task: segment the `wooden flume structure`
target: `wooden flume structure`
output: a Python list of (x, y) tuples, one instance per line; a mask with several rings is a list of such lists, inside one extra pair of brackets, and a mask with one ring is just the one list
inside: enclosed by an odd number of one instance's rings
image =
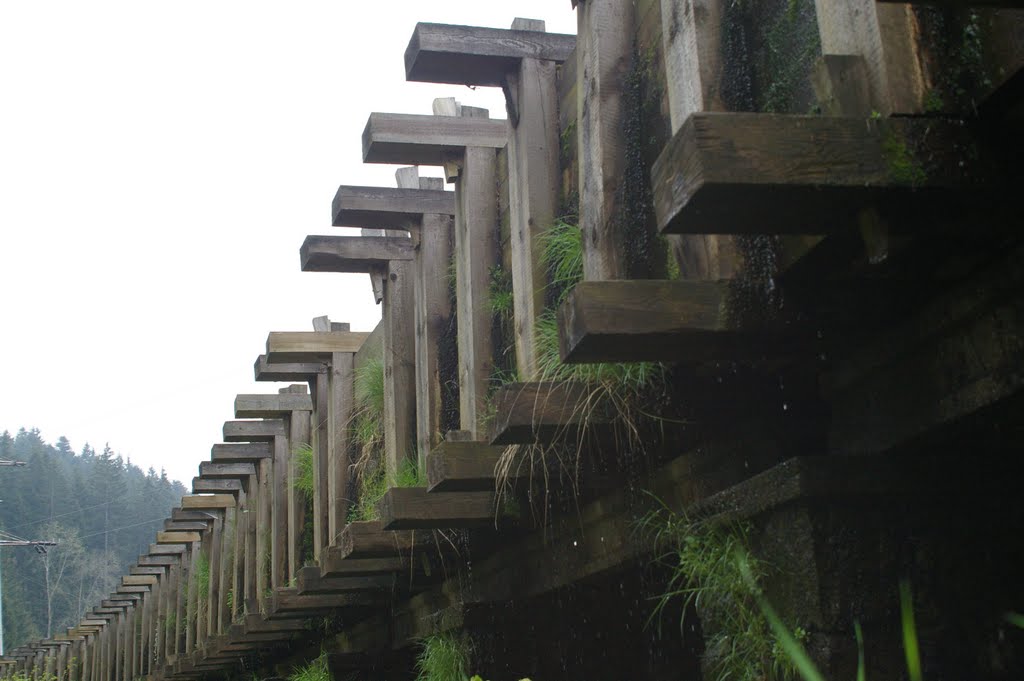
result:
[[(517, 18), (509, 30), (419, 23), (404, 54), (408, 80), (503, 88), (508, 120), (448, 99), (435, 101), (433, 117), (372, 112), (363, 131), (363, 161), (413, 166), (397, 171), (397, 188), (340, 186), (332, 205), (332, 225), (362, 228), (362, 236), (309, 235), (299, 251), (303, 271), (368, 273), (382, 309), (382, 323), (370, 334), (319, 318), (312, 331), (272, 332), (254, 366), (256, 380), (291, 383), (276, 394), (242, 395), (188, 494), (114, 592), (63, 635), (21, 647), (0, 660), (0, 674), (90, 681), (212, 678), (272, 650), (271, 664), (307, 658), (308, 621), (333, 614), (343, 623), (326, 648), (333, 668), (406, 679), (391, 659), (422, 637), (469, 626), (475, 613), (632, 571), (651, 552), (635, 536), (636, 496), (619, 480), (594, 486), (572, 513), (554, 515), (535, 528), (510, 511), (495, 482), (507, 446), (601, 439), (612, 416), (589, 400), (586, 386), (544, 380), (534, 328), (547, 303), (544, 236), (568, 200), (579, 211), (584, 278), (557, 308), (561, 358), (566, 363), (659, 361), (683, 368), (697, 428), (682, 429), (677, 450), (654, 461), (642, 484), (669, 507), (787, 524), (793, 584), (813, 573), (818, 590), (797, 608), (816, 627), (819, 657), (842, 677), (852, 642), (837, 634), (857, 608), (869, 619), (887, 605), (863, 602), (821, 549), (840, 529), (835, 506), (952, 493), (954, 460), (942, 443), (981, 441), (987, 471), (966, 477), (997, 491), (1012, 465), (998, 455), (1024, 442), (1019, 428), (1003, 427), (1021, 414), (1022, 247), (1000, 196), (1021, 177), (991, 143), (993, 133), (1019, 144), (1022, 50), (998, 41), (1024, 24), (1019, 2), (945, 2), (987, 26), (993, 41), (985, 58), (1003, 75), (976, 90), (970, 121), (926, 101), (938, 78), (917, 5), (853, 0), (818, 0), (810, 17), (819, 49), (806, 75), (817, 113), (741, 108), (730, 97), (736, 76), (727, 48), (731, 7), (723, 0), (589, 0), (578, 2), (579, 35), (550, 35), (538, 21)], [(426, 472), (427, 486), (389, 489), (378, 505), (379, 520), (352, 522), (354, 374), (369, 357), (384, 358), (384, 463), (392, 473), (411, 460)], [(681, 273), (675, 278), (639, 276), (629, 256), (631, 172), (638, 161), (650, 190), (650, 219)], [(489, 299), (496, 267), (510, 272), (516, 381), (493, 391), (497, 345)], [(771, 241), (772, 281), (789, 295), (787, 312), (767, 320), (735, 303), (756, 265), (751, 236)], [(663, 136), (656, 159), (638, 159), (625, 138), (637, 107), (629, 69), (668, 130), (641, 130), (643, 138)], [(447, 550), (433, 531), (467, 530), (477, 546), (470, 582), (460, 578), (465, 555)], [(295, 449), (312, 448), (313, 494), (307, 506), (296, 490)], [(985, 221), (987, 245), (945, 246), (970, 221)], [(887, 531), (870, 526), (843, 551), (860, 562)], [(529, 468), (509, 471), (507, 503), (531, 483)], [(773, 75), (747, 63), (746, 86)], [(444, 180), (420, 177), (415, 165), (443, 168)], [(760, 373), (785, 386), (764, 393)], [(754, 366), (750, 378), (728, 366)], [(943, 268), (919, 265), (925, 255)]]

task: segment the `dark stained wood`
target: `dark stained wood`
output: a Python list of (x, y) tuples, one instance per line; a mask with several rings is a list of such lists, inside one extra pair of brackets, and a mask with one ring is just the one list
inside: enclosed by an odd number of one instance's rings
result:
[(392, 260), (412, 260), (415, 252), (412, 239), (408, 237), (336, 236), (308, 235), (300, 248), (300, 264), (302, 272), (367, 273), (386, 266)]
[(506, 75), (516, 69), (523, 58), (557, 62), (564, 62), (573, 51), (576, 41), (575, 36), (534, 31), (501, 29), (426, 23), (418, 22), (405, 53), (407, 80), (424, 82), (492, 86), (504, 86)]
[(327, 371), (323, 362), (316, 362), (269, 363), (265, 354), (260, 354), (254, 363), (254, 377), (257, 382), (286, 382), (300, 380), (310, 380)]
[(381, 602), (379, 598), (367, 593), (321, 594), (300, 595), (297, 589), (291, 588), (275, 589), (271, 602), (271, 609), (274, 614), (295, 613), (311, 614), (316, 613), (326, 613), (338, 609), (357, 607), (367, 607)]
[(328, 361), (334, 352), (357, 352), (370, 334), (361, 332), (271, 332), (267, 337), (266, 352), (269, 362), (293, 362)]
[(307, 630), (304, 623), (296, 621), (278, 621), (274, 622), (267, 620), (259, 615), (253, 614), (249, 614), (245, 619), (243, 623), (245, 634), (256, 633), (281, 632), (297, 632)]
[(192, 481), (192, 494), (214, 494), (221, 493), (236, 494), (242, 491), (243, 487), (243, 481), (238, 479), (213, 479), (198, 477), (194, 477)]
[(211, 453), (211, 461), (215, 463), (246, 463), (255, 464), (264, 459), (270, 458), (272, 454), (272, 448), (268, 442), (235, 442), (237, 443), (217, 444), (212, 446)]
[(337, 547), (329, 547), (327, 551), (322, 553), (320, 562), (321, 578), (327, 579), (343, 577), (380, 575), (406, 571), (409, 569), (408, 564), (403, 558), (351, 559), (342, 558)]
[(651, 169), (658, 228), (669, 233), (746, 234), (825, 234), (856, 226), (859, 210), (873, 203), (883, 215), (941, 205), (956, 192), (992, 178), (983, 162), (971, 157), (977, 150), (966, 127), (937, 120), (900, 118), (876, 119), (737, 113), (694, 113), (671, 139)]
[(499, 445), (550, 442), (559, 438), (574, 438), (579, 436), (583, 427), (599, 428), (608, 423), (608, 418), (597, 392), (583, 384), (535, 382), (531, 383), (513, 383), (502, 387), (495, 394), (496, 416), (492, 424), (490, 444)]
[[(492, 446), (485, 442), (465, 441), (445, 441), (433, 450), (427, 459), (427, 489), (429, 493), (442, 492), (461, 492), (494, 491), (496, 487), (496, 469), (506, 447)], [(528, 478), (529, 471), (523, 470), (516, 466), (509, 469), (508, 482), (514, 484), (521, 479)]]
[(335, 196), (332, 209), (332, 225), (339, 227), (345, 226), (369, 229), (408, 230), (410, 222), (417, 222), (423, 214), (437, 214), (454, 215), (454, 193), (441, 190), (430, 190), (353, 186), (340, 186)]
[(786, 348), (777, 334), (773, 337), (764, 331), (738, 329), (731, 319), (727, 306), (729, 282), (637, 280), (582, 282), (575, 287), (558, 311), (561, 358), (566, 363), (652, 361), (698, 362), (712, 360), (743, 360), (777, 356), (783, 350), (797, 351), (796, 343)]
[(483, 117), (441, 116), (380, 113), (371, 113), (363, 133), (363, 162), (368, 163), (380, 163), (400, 165), (423, 165), (440, 166), (451, 160), (462, 156), (467, 147), (490, 148), (503, 148), (507, 142), (507, 122), (502, 120), (493, 120)]
[(347, 524), (338, 541), (338, 555), (344, 559), (383, 558), (393, 557), (422, 549), (435, 544), (430, 534), (425, 532), (398, 532), (383, 530), (381, 521), (361, 521)]
[(394, 576), (390, 574), (333, 578), (321, 578), (319, 567), (311, 566), (299, 570), (296, 584), (299, 595), (316, 594), (337, 594), (350, 592), (388, 590), (394, 586)]
[(284, 423), (279, 419), (265, 419), (249, 421), (226, 421), (223, 427), (223, 439), (229, 443), (247, 442), (251, 443), (264, 442), (272, 442), (275, 436), (282, 436), (286, 433)]
[[(297, 411), (312, 411), (312, 401), (308, 394), (289, 393), (274, 394), (240, 394), (235, 397), (234, 409), (236, 418), (274, 418)], [(268, 340), (268, 350), (270, 344)]]
[(405, 530), (479, 527), (496, 524), (496, 495), (488, 492), (428, 493), (425, 487), (390, 488), (378, 504), (381, 527), (386, 530)]

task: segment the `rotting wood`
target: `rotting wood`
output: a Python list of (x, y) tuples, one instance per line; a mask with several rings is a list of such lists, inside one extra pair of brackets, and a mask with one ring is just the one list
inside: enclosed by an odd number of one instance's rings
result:
[(369, 334), (364, 332), (332, 332), (328, 333), (306, 332), (271, 332), (268, 336), (266, 350), (268, 360), (273, 363), (282, 362), (307, 362), (312, 359), (328, 360), (333, 352), (357, 352)]
[(310, 235), (306, 237), (300, 249), (300, 269), (305, 272), (367, 273), (377, 268), (386, 267), (388, 262), (400, 260), (412, 260), (415, 253), (412, 239), (405, 237), (379, 237), (359, 236), (355, 237)]
[(740, 361), (779, 357), (783, 353), (798, 353), (801, 348), (792, 337), (762, 329), (739, 329), (728, 310), (729, 282), (636, 280), (632, 281), (580, 282), (568, 296), (558, 311), (561, 359), (567, 363), (666, 361), (697, 363), (712, 360)]
[(420, 530), (475, 527), (494, 525), (496, 521), (496, 497), (494, 493), (487, 492), (430, 493), (422, 487), (391, 488), (377, 504), (381, 528), (385, 530)]
[[(445, 440), (428, 456), (426, 471), (428, 492), (474, 492), (495, 490), (498, 476), (497, 467), (506, 448), (501, 446), (491, 446), (486, 442)], [(508, 471), (507, 482), (513, 486), (524, 480), (529, 478), (529, 471), (513, 465)]]
[(223, 424), (223, 438), (226, 443), (259, 443), (272, 442), (274, 438), (285, 434), (284, 422), (279, 419), (263, 419), (251, 421), (228, 421)]
[(523, 30), (511, 30), (428, 23), (417, 23), (405, 53), (407, 80), (412, 81), (501, 87), (505, 85), (505, 75), (517, 68), (520, 61), (526, 58), (554, 62), (564, 62), (575, 47), (575, 36)]
[(410, 221), (417, 222), (423, 214), (436, 214), (453, 215), (455, 207), (453, 194), (447, 191), (374, 187), (340, 186), (334, 200), (332, 225), (338, 227), (347, 226), (368, 229), (405, 230)]
[(970, 157), (972, 146), (969, 129), (951, 122), (916, 119), (873, 119), (734, 113), (700, 113), (692, 115), (661, 153), (652, 170), (655, 209), (660, 230), (671, 233), (776, 234), (825, 234), (853, 226), (859, 209), (873, 203), (884, 215), (948, 205), (956, 190), (978, 185), (990, 176), (983, 162)]
[(280, 393), (278, 394), (240, 394), (235, 397), (234, 409), (236, 418), (273, 418), (299, 411), (311, 411), (313, 406), (309, 394)]
[(570, 441), (581, 436), (583, 427), (601, 429), (609, 424), (608, 415), (604, 413), (605, 407), (594, 389), (578, 383), (512, 383), (502, 387), (495, 394), (496, 415), (490, 432), (490, 444), (495, 445), (547, 443), (559, 438), (566, 438)]
[(302, 362), (280, 363), (270, 363), (265, 354), (260, 354), (254, 363), (254, 379), (258, 382), (287, 382), (299, 380), (311, 380), (323, 373), (326, 369), (322, 362)]

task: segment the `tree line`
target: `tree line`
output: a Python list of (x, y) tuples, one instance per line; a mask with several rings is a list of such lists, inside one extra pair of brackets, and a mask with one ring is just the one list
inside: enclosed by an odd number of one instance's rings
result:
[(13, 436), (6, 430), (0, 437), (0, 460), (25, 461), (24, 467), (0, 467), (0, 532), (26, 539), (56, 541), (58, 545), (44, 550), (31, 547), (1, 547), (4, 650), (10, 650), (27, 642), (63, 633), (64, 629), (77, 623), (85, 613), (113, 591), (121, 577), (152, 542), (156, 531), (187, 489), (179, 482), (169, 480), (163, 470), (142, 470), (106, 446), (98, 453), (87, 443), (76, 453), (67, 439), (61, 436), (54, 446), (44, 441), (37, 429), (21, 429)]

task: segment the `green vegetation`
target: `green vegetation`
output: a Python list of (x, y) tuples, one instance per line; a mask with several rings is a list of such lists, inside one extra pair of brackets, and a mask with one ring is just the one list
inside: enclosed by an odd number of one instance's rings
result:
[(289, 681), (332, 681), (332, 677), (328, 665), (326, 652), (322, 652), (321, 655), (303, 666), (294, 668), (292, 673), (287, 677)]
[(502, 321), (511, 322), (514, 308), (511, 275), (500, 265), (496, 265), (490, 268), (490, 276), (488, 296), (488, 307), (493, 315), (500, 317)]
[(426, 486), (426, 476), (414, 460), (406, 459), (394, 475), (388, 475), (385, 467), (376, 461), (372, 470), (364, 470), (360, 478), (360, 490), (357, 503), (351, 508), (347, 518), (349, 522), (377, 520), (379, 516), (377, 505), (391, 487), (405, 488)]
[(354, 374), (354, 402), (356, 407), (353, 419), (353, 436), (356, 442), (367, 448), (373, 448), (383, 444), (384, 386), (384, 365), (383, 358), (370, 358)]
[(314, 480), (313, 449), (311, 445), (304, 443), (297, 446), (292, 452), (293, 464), (295, 468), (295, 477), (293, 481), (293, 488), (303, 494), (307, 500), (311, 502), (314, 492)]
[(890, 133), (883, 141), (883, 151), (889, 170), (890, 179), (894, 182), (901, 184), (908, 184), (915, 188), (927, 181), (927, 175), (923, 167), (914, 157), (903, 140)]
[[(797, 666), (758, 603), (761, 586), (769, 571), (767, 564), (748, 556), (746, 527), (740, 525), (724, 526), (708, 520), (696, 520), (672, 511), (663, 504), (640, 520), (640, 530), (654, 543), (658, 556), (656, 560), (671, 573), (666, 590), (660, 595), (652, 617), (660, 617), (668, 605), (678, 599), (683, 599), (683, 619), (692, 607), (701, 620), (705, 636), (704, 662), (711, 681), (755, 681), (789, 679), (794, 677)], [(782, 625), (788, 638), (800, 641), (806, 633), (798, 627), (794, 632)], [(747, 556), (743, 562), (737, 560), (738, 555)]]
[(416, 662), (417, 674), (416, 681), (466, 681), (468, 677), (467, 673), (469, 653), (468, 646), (464, 640), (448, 633), (427, 637), (421, 641), (421, 649)]

